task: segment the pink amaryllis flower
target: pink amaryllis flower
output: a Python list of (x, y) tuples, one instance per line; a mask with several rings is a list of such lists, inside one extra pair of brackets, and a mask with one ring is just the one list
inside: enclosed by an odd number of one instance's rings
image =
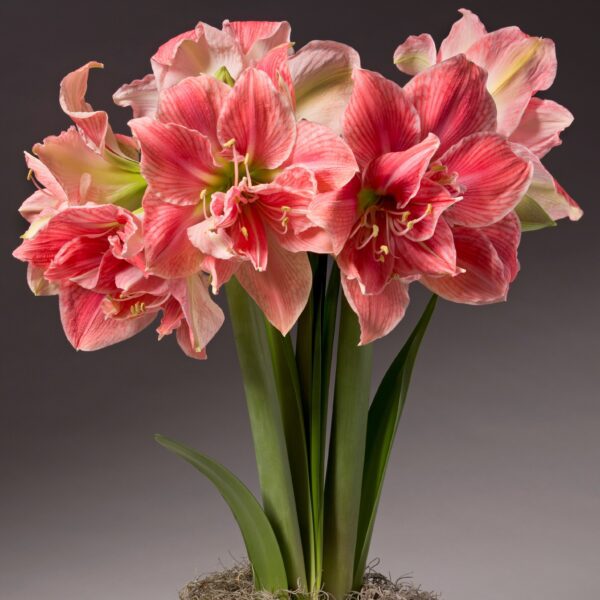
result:
[(147, 327), (161, 310), (165, 313), (158, 332), (162, 335), (177, 330), (177, 338), (186, 354), (200, 358), (205, 357), (205, 346), (222, 324), (223, 313), (209, 297), (207, 280), (201, 275), (170, 281), (146, 275), (143, 252), (142, 224), (138, 217), (126, 209), (112, 205), (96, 205), (89, 203), (82, 206), (68, 207), (49, 218), (42, 228), (25, 235), (22, 244), (14, 253), (15, 257), (28, 263), (59, 297), (61, 318), (66, 335), (75, 348), (83, 350), (95, 350), (125, 340)]
[(487, 87), (496, 104), (498, 117), (498, 132), (522, 147), (516, 150), (534, 164), (534, 175), (525, 200), (518, 212), (526, 228), (536, 226), (535, 222), (528, 223), (529, 206), (535, 202), (553, 221), (565, 217), (577, 221), (583, 213), (577, 204), (552, 177), (541, 164), (540, 159), (551, 149), (561, 143), (560, 134), (573, 122), (573, 116), (567, 109), (551, 100), (538, 98), (535, 94), (550, 87), (556, 75), (557, 64), (554, 44), (552, 40), (529, 36), (516, 27), (508, 27), (489, 33), (476, 15), (465, 9), (461, 9), (462, 17), (455, 23), (446, 39), (442, 42), (438, 51), (430, 34), (411, 36), (396, 49), (394, 60), (399, 69), (410, 75), (418, 73), (443, 60), (462, 54), (483, 68), (488, 74)]
[(133, 139), (127, 136), (116, 134), (111, 130), (106, 112), (94, 110), (85, 100), (89, 71), (94, 68), (102, 68), (101, 63), (91, 62), (68, 74), (62, 81), (60, 87), (60, 105), (76, 125), (57, 136), (49, 136), (40, 144), (36, 144), (33, 149), (33, 155), (26, 153), (26, 160), (35, 182), (41, 184), (38, 191), (24, 203), (21, 212), (30, 220), (44, 210), (57, 210), (64, 206), (80, 205), (87, 202), (116, 204), (132, 209), (139, 208), (146, 184), (141, 174), (138, 161), (139, 153)]
[(297, 122), (289, 96), (276, 87), (268, 73), (251, 67), (244, 71), (232, 88), (214, 77), (204, 76), (189, 78), (163, 92), (156, 120), (146, 117), (131, 120), (130, 124), (141, 146), (142, 171), (149, 184), (149, 191), (144, 201), (146, 257), (150, 271), (164, 277), (180, 277), (203, 268), (210, 272), (215, 290), (234, 274), (275, 326), (285, 334), (292, 327), (307, 301), (311, 285), (311, 272), (306, 250), (326, 252), (331, 249), (330, 239), (307, 218), (308, 207), (316, 193), (340, 189), (358, 170), (351, 151), (341, 139), (326, 127), (305, 121)]
[(437, 285), (438, 293), (457, 301), (498, 301), (497, 288), (507, 286), (507, 277), (489, 269), (483, 276), (491, 280), (487, 296), (471, 286), (462, 273), (468, 270), (469, 242), (455, 243), (463, 228), (481, 231), (508, 218), (529, 185), (532, 168), (528, 161), (516, 155), (507, 139), (496, 133), (496, 115), (494, 103), (485, 86), (486, 72), (460, 55), (416, 76), (405, 89), (375, 73), (362, 70), (354, 71), (355, 86), (344, 118), (344, 137), (353, 150), (362, 173), (340, 192), (320, 195), (311, 206), (309, 216), (328, 231), (334, 241), (347, 299), (360, 318), (362, 344), (387, 334), (403, 316), (408, 302), (407, 286), (411, 280), (420, 279), (426, 284), (443, 280), (447, 289), (460, 280), (460, 289), (446, 293)]
[(187, 77), (208, 74), (231, 84), (245, 69), (278, 64), (281, 74), (294, 91), (298, 119), (303, 117), (339, 130), (341, 115), (350, 95), (352, 69), (360, 65), (359, 55), (347, 45), (331, 41), (312, 41), (294, 55), (290, 41), (290, 25), (286, 22), (244, 21), (231, 21), (225, 20), (220, 30), (200, 21), (194, 29), (176, 36), (161, 46), (151, 59), (153, 73), (121, 87), (114, 95), (114, 101), (121, 106), (131, 106), (135, 117), (155, 116), (158, 108), (160, 92), (178, 83)]

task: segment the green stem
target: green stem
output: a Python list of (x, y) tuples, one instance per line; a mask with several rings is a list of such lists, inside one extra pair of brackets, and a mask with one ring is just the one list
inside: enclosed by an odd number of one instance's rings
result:
[(344, 298), (340, 320), (330, 452), (325, 493), (325, 534), (323, 578), (326, 590), (339, 600), (343, 599), (352, 589), (360, 505), (363, 467), (364, 463), (372, 362), (372, 349), (370, 345), (358, 346), (360, 331), (357, 318)]
[(300, 587), (307, 589), (306, 571), (292, 478), (285, 436), (282, 412), (278, 401), (277, 388), (262, 314), (237, 281), (233, 278), (227, 285), (227, 294), (231, 318), (244, 384), (256, 456), (264, 510), (272, 526), (281, 548), (290, 588)]

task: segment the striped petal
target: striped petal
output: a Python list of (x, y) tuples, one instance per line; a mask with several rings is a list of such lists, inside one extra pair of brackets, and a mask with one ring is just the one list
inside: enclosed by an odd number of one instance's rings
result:
[(434, 39), (428, 34), (425, 33), (417, 36), (410, 36), (402, 44), (398, 46), (394, 54), (394, 63), (400, 71), (409, 75), (414, 75), (428, 68), (436, 63), (436, 49)]
[(420, 117), (422, 137), (432, 132), (441, 140), (440, 154), (468, 135), (478, 132), (495, 130), (496, 122), (494, 101), (485, 88), (486, 74), (484, 70), (466, 59), (463, 55), (459, 55), (416, 75), (404, 88), (408, 97), (415, 107)]

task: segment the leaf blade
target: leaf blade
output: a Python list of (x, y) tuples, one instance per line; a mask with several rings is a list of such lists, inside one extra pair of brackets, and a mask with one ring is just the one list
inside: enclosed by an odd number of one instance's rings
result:
[(212, 459), (180, 443), (161, 435), (156, 435), (155, 439), (159, 444), (188, 462), (209, 479), (215, 486), (229, 506), (240, 528), (245, 545), (257, 579), (261, 587), (272, 592), (276, 592), (286, 589), (287, 585), (286, 571), (278, 542), (270, 523), (259, 503), (245, 485), (227, 469)]
[(437, 296), (433, 295), (413, 331), (383, 377), (369, 410), (361, 502), (355, 561), (354, 584), (362, 582), (367, 560), (376, 515), (388, 463), (399, 422), (405, 402), (409, 384), (417, 354), (436, 305)]

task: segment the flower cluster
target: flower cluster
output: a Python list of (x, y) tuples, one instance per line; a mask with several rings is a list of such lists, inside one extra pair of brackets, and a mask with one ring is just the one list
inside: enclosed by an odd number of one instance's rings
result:
[(174, 333), (187, 355), (200, 358), (225, 317), (211, 296), (234, 276), (275, 326), (285, 335), (293, 326), (308, 300), (313, 279), (308, 252), (331, 254), (340, 268), (345, 296), (360, 320), (363, 344), (385, 335), (402, 319), (409, 300), (408, 286), (416, 281), (450, 301), (479, 305), (503, 300), (519, 269), (517, 251), (522, 230), (541, 228), (563, 217), (578, 219), (582, 211), (540, 163), (573, 118), (564, 107), (534, 95), (550, 86), (557, 70), (553, 43), (510, 27), (489, 33), (474, 14), (465, 10), (437, 51), (429, 34), (409, 37), (393, 55), (399, 69), (413, 77), (403, 86), (361, 67), (358, 53), (348, 46), (330, 41), (312, 41), (294, 54), (286, 22), (224, 22), (220, 30), (203, 23), (163, 44), (151, 59), (152, 73), (121, 87), (114, 95), (115, 104), (132, 108), (131, 136), (113, 133), (106, 112), (94, 110), (85, 100), (89, 71), (102, 65), (92, 61), (66, 76), (61, 83), (60, 104), (75, 125), (59, 135), (48, 137), (25, 156), (36, 189), (19, 210), (31, 224), (14, 256), (28, 263), (29, 286), (38, 295), (58, 294), (62, 322), (69, 341), (78, 349), (94, 350), (128, 338), (160, 318), (158, 335)]

